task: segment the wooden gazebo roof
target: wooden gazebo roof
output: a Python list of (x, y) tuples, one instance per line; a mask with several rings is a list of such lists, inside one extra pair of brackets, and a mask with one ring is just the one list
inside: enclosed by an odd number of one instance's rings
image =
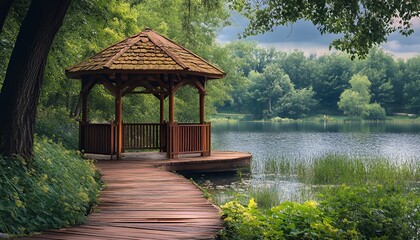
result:
[(87, 75), (124, 73), (131, 74), (141, 74), (168, 73), (198, 76), (203, 76), (209, 79), (215, 79), (222, 78), (225, 74), (222, 70), (211, 64), (192, 52), (150, 29), (146, 28), (145, 30), (105, 49), (91, 57), (71, 67), (66, 70), (66, 75), (71, 78), (82, 78)]

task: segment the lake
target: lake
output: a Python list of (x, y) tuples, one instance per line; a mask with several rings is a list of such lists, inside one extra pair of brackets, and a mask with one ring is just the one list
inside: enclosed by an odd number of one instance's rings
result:
[(241, 179), (236, 176), (218, 175), (208, 175), (194, 176), (195, 180), (202, 184), (211, 182), (213, 187), (217, 189), (233, 188), (240, 191), (247, 186), (257, 187), (261, 185), (273, 187), (279, 190), (281, 200), (296, 200), (296, 188), (301, 188), (302, 184), (293, 179), (286, 179), (281, 176), (264, 174), (265, 162), (271, 158), (289, 158), (298, 161), (307, 161), (328, 154), (337, 154), (374, 159), (380, 157), (385, 157), (397, 162), (402, 161), (420, 161), (420, 124), (412, 123), (377, 122), (332, 122), (328, 123), (318, 122), (296, 122), (225, 122), (212, 124), (212, 149), (217, 150), (225, 150), (249, 152), (253, 154), (252, 167), (249, 175)]

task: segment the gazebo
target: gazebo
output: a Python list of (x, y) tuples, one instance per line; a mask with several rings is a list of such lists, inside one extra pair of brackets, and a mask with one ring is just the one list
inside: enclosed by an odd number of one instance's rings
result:
[[(82, 116), (79, 131), (79, 149), (85, 153), (104, 154), (121, 158), (122, 153), (126, 150), (134, 150), (155, 149), (166, 153), (168, 158), (177, 158), (179, 154), (199, 153), (203, 156), (209, 156), (211, 152), (211, 124), (205, 122), (205, 107), (206, 81), (224, 77), (225, 73), (220, 69), (180, 45), (150, 29), (146, 28), (141, 32), (128, 38), (105, 49), (86, 60), (65, 70), (67, 77), (81, 80)], [(153, 94), (160, 102), (160, 123), (123, 123), (122, 114), (122, 97), (130, 93)], [(115, 97), (115, 121), (107, 124), (92, 123), (88, 121), (88, 95), (90, 91), (97, 84), (102, 84)], [(191, 85), (197, 89), (199, 96), (199, 123), (189, 124), (177, 123), (174, 119), (174, 93), (184, 85)], [(164, 100), (169, 97), (169, 115), (166, 123), (164, 114)], [(142, 91), (134, 91), (141, 86)]]

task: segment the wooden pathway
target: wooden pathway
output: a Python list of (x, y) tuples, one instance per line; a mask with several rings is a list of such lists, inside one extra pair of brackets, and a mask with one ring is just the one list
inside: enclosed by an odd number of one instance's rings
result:
[(205, 199), (201, 191), (185, 178), (156, 167), (149, 161), (123, 160), (125, 161), (100, 161), (95, 164), (102, 171), (103, 179), (107, 186), (100, 194), (100, 204), (97, 208), (97, 212), (91, 214), (86, 224), (58, 230), (49, 231), (25, 239), (72, 239), (76, 240), (87, 239), (91, 240), (120, 239), (213, 239), (222, 228), (218, 209)]

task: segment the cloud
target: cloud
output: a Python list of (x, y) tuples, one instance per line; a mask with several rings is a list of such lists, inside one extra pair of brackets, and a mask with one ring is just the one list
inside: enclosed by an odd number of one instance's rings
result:
[[(293, 24), (288, 26), (279, 26), (272, 32), (268, 32), (262, 35), (248, 37), (243, 40), (248, 41), (257, 41), (261, 46), (270, 47), (274, 47), (279, 50), (286, 51), (301, 50), (307, 55), (312, 54), (323, 55), (329, 52), (329, 46), (332, 41), (342, 35), (328, 34), (322, 35), (314, 25), (308, 21), (300, 20)], [(398, 58), (409, 58), (420, 54), (420, 18), (416, 18), (411, 21), (414, 31), (412, 35), (405, 37), (398, 33), (391, 34), (388, 38), (388, 42), (381, 45), (383, 49)], [(231, 19), (232, 25), (219, 30), (217, 37), (217, 41), (223, 44), (240, 39), (239, 35), (246, 27), (248, 23), (247, 19), (236, 12), (232, 12)]]

